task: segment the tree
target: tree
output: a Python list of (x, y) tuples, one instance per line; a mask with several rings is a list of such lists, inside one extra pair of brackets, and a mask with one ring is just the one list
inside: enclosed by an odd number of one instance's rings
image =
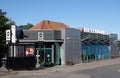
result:
[(26, 24), (28, 25), (20, 25), (20, 27), (22, 27), (24, 29), (29, 29), (34, 26), (32, 25), (34, 24), (28, 23)]
[(6, 16), (6, 12), (3, 12), (0, 8), (0, 44), (2, 48), (2, 51), (1, 50), (0, 52), (2, 52), (2, 56), (4, 53), (5, 55), (6, 47), (6, 37), (5, 39), (6, 35), (5, 31), (8, 29), (10, 29), (10, 27), (13, 23), (14, 24), (16, 23), (7, 17)]

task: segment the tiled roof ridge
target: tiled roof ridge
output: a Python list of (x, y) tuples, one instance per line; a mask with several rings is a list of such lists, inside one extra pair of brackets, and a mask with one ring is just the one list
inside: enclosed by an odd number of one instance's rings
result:
[(40, 29), (42, 29), (44, 25), (44, 21), (43, 19), (42, 25)]
[(46, 29), (51, 29), (55, 30), (61, 28), (69, 28), (66, 24), (59, 22), (52, 21), (48, 20), (44, 20), (40, 22), (36, 25), (29, 29), (32, 30), (38, 30), (41, 29), (39, 30), (43, 29), (41, 30)]

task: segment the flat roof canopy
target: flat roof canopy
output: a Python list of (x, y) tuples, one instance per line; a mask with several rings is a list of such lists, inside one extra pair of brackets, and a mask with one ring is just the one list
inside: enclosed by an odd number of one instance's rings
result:
[(95, 34), (91, 33), (82, 33), (82, 39), (81, 40), (83, 44), (109, 44), (109, 39), (110, 41), (109, 35), (99, 34), (97, 34), (93, 33)]
[(63, 40), (45, 40), (41, 41), (37, 40), (19, 40), (19, 42), (63, 42)]

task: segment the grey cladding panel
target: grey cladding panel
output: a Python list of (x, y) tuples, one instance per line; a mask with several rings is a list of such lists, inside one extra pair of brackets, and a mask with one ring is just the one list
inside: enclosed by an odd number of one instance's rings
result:
[(36, 31), (24, 30), (23, 32), (23, 36), (25, 37), (22, 37), (26, 40), (36, 40), (38, 37), (37, 33), (36, 35), (37, 32)]
[(56, 40), (60, 40), (61, 38), (61, 31), (54, 31), (54, 39)]
[(61, 32), (59, 31), (54, 30), (50, 30), (48, 31), (44, 31), (44, 39), (47, 40), (56, 40), (61, 39)]
[(22, 39), (27, 40), (38, 40), (38, 32), (43, 32), (44, 34), (44, 38), (42, 39), (47, 40), (56, 40), (61, 39), (61, 32), (57, 30), (23, 30), (24, 38)]
[(47, 40), (53, 40), (54, 39), (54, 35), (53, 31), (44, 31), (44, 39)]

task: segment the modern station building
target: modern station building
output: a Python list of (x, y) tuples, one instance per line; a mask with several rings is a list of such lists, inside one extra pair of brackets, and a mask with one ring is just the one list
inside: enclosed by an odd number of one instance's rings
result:
[[(117, 44), (117, 35), (115, 34), (108, 34), (110, 35), (104, 34), (104, 32), (103, 31), (87, 29), (78, 27), (80, 28), (77, 29), (73, 28), (69, 28), (68, 26), (63, 23), (55, 22), (47, 20), (43, 20), (43, 21), (34, 26), (28, 30), (29, 29), (19, 29), (19, 30), (13, 27), (10, 31), (12, 34), (13, 35), (10, 37), (6, 35), (8, 38), (7, 40), (6, 38), (6, 42), (8, 46), (8, 53), (7, 66), (8, 68), (21, 67), (26, 67), (32, 65), (33, 67), (40, 64), (41, 65), (48, 65), (52, 64), (57, 65), (64, 65), (73, 63), (75, 64), (83, 62), (88, 62), (106, 59), (108, 59), (112, 57), (117, 57), (119, 56)], [(15, 33), (15, 34), (14, 40), (12, 37), (14, 34), (12, 31), (16, 32)], [(10, 30), (6, 31), (9, 32), (9, 31)]]

